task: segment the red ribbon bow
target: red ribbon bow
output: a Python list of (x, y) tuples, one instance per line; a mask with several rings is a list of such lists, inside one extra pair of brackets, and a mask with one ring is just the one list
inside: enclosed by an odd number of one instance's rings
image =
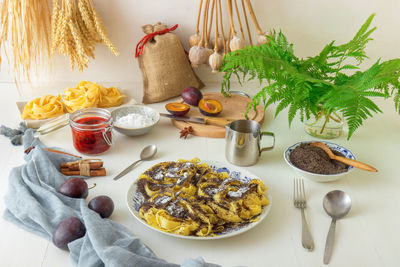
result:
[(136, 58), (143, 53), (144, 47), (145, 44), (155, 36), (157, 35), (161, 35), (175, 30), (178, 26), (178, 24), (176, 24), (176, 25), (170, 28), (165, 29), (160, 31), (158, 31), (148, 34), (142, 38), (139, 42), (136, 47), (135, 54), (135, 58)]

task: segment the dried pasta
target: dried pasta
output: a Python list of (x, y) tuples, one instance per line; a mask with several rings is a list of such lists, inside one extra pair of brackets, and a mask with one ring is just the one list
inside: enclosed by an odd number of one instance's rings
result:
[(79, 109), (91, 107), (99, 107), (104, 108), (116, 106), (120, 105), (122, 102), (122, 98), (124, 97), (117, 88), (113, 87), (107, 88), (103, 86), (93, 82), (86, 81), (82, 81), (74, 88), (68, 88), (64, 91), (63, 100), (66, 110), (71, 113)]
[(226, 172), (220, 173), (215, 172), (206, 164), (196, 158), (190, 161), (185, 160), (159, 163), (140, 175), (137, 184), (137, 192), (134, 200), (140, 217), (153, 227), (166, 232), (181, 235), (214, 236), (258, 220), (263, 209), (269, 202), (265, 195), (267, 189), (259, 178), (247, 182), (231, 177)]
[(35, 99), (27, 103), (21, 116), (22, 119), (30, 119), (37, 120), (50, 118), (59, 116), (66, 112), (72, 113), (77, 110), (85, 108), (94, 107), (107, 108), (121, 105), (124, 96), (117, 88), (113, 87), (107, 88), (94, 82), (86, 81), (82, 81), (74, 88), (67, 88), (64, 92), (63, 96), (58, 95), (57, 97), (49, 95), (46, 95)]
[(24, 108), (23, 112), (21, 115), (21, 119), (30, 119), (37, 120), (50, 118), (57, 117), (64, 114), (64, 110), (63, 105), (61, 101), (61, 97), (59, 94), (57, 97), (50, 95), (46, 95), (39, 98), (37, 98), (27, 103)]

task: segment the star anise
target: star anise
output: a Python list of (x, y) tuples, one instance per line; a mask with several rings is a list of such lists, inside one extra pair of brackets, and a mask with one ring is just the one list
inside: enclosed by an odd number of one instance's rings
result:
[(183, 127), (185, 128), (181, 130), (180, 133), (180, 138), (182, 138), (182, 136), (185, 140), (187, 138), (189, 134), (193, 134), (193, 130), (192, 126), (187, 126), (189, 127)]

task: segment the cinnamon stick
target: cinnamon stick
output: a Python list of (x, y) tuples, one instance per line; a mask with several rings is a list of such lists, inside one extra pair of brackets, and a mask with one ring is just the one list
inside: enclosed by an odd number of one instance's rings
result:
[(71, 156), (78, 158), (82, 158), (83, 157), (79, 156), (65, 152), (57, 150), (46, 148), (44, 149), (47, 150), (47, 151), (56, 153), (63, 154)]
[[(60, 168), (69, 168), (69, 170), (74, 171), (78, 171), (80, 170), (79, 165), (79, 163), (67, 164), (69, 163), (62, 163), (61, 165), (60, 163)], [(94, 161), (96, 162), (89, 162), (90, 170), (97, 170), (103, 167), (103, 162), (101, 161)]]
[[(80, 175), (80, 171), (78, 170), (72, 170), (68, 168), (61, 168), (61, 173), (68, 176), (78, 176)], [(99, 176), (106, 176), (106, 172), (105, 168), (99, 168), (101, 169), (90, 170), (90, 177)]]

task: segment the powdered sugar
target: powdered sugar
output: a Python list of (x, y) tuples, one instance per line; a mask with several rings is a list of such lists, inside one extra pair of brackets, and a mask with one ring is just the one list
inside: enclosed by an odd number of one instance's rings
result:
[(243, 197), (241, 196), (249, 190), (249, 187), (241, 187), (236, 191), (228, 191), (227, 195), (230, 197), (236, 198), (239, 197)]
[(172, 198), (171, 196), (160, 196), (162, 197), (158, 197), (155, 202), (156, 207), (157, 206), (160, 205), (164, 205), (169, 202)]
[(153, 120), (150, 118), (141, 114), (132, 113), (118, 118), (115, 123), (116, 126), (126, 128), (140, 128), (148, 126), (153, 124)]

